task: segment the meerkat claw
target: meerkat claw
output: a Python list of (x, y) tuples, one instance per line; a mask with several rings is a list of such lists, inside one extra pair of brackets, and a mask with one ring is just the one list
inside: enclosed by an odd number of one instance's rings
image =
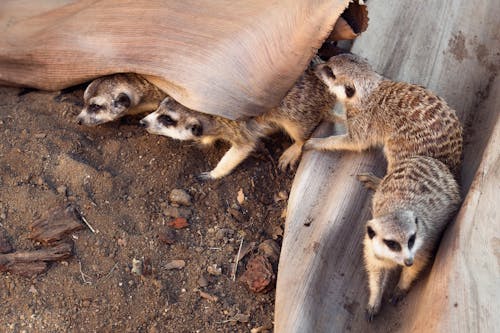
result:
[(373, 306), (372, 308), (371, 306), (367, 308), (365, 312), (365, 317), (368, 322), (372, 322), (374, 318), (377, 314), (378, 311)]
[(357, 175), (358, 182), (359, 180), (366, 188), (371, 189), (375, 191), (380, 183), (382, 179), (378, 177), (371, 173), (361, 173)]
[(210, 172), (204, 172), (196, 176), (196, 179), (201, 182), (210, 181), (208, 180), (213, 180), (214, 178), (211, 174)]

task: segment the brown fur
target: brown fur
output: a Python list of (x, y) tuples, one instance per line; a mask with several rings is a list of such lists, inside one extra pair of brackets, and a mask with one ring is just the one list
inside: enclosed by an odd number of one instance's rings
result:
[[(167, 100), (161, 103), (159, 109), (153, 114), (143, 119), (150, 132), (164, 135), (183, 140), (197, 140), (203, 143), (211, 143), (217, 140), (224, 140), (230, 142), (232, 146), (231, 155), (225, 155), (219, 164), (226, 165), (224, 167), (219, 166), (211, 172), (204, 174), (204, 178), (219, 178), (226, 175), (252, 151), (261, 137), (268, 135), (281, 129), (285, 131), (294, 140), (294, 144), (285, 151), (280, 159), (280, 166), (283, 170), (288, 166), (293, 166), (300, 157), (302, 146), (322, 120), (334, 120), (330, 113), (335, 101), (334, 95), (326, 93), (326, 86), (317, 78), (312, 69), (307, 69), (288, 93), (278, 107), (272, 109), (260, 116), (246, 120), (235, 121), (220, 117), (201, 113), (188, 109), (172, 99)], [(177, 120), (175, 133), (170, 129), (163, 128), (164, 132), (160, 133), (161, 129), (154, 117), (163, 115), (169, 114)], [(185, 128), (193, 125), (202, 127), (204, 133), (199, 136), (189, 135)]]
[[(374, 72), (366, 62), (358, 57), (350, 54), (332, 57), (326, 64), (318, 65), (316, 71), (333, 94), (342, 94), (346, 87), (355, 89), (354, 96), (337, 96), (345, 108), (347, 135), (320, 139), (313, 139), (306, 143), (305, 149), (335, 150), (342, 149), (360, 151), (373, 146), (383, 145), (385, 155), (388, 161), (388, 170), (391, 170), (396, 161), (415, 155), (429, 156), (444, 162), (456, 176), (460, 168), (462, 149), (462, 127), (454, 110), (450, 108), (444, 100), (422, 87), (408, 83), (391, 81)], [(336, 78), (328, 76), (328, 70), (332, 71)]]
[[(458, 184), (446, 165), (435, 159), (423, 156), (414, 156), (394, 163), (392, 169), (381, 181), (371, 176), (361, 175), (360, 180), (367, 182), (368, 187), (376, 188), (372, 203), (373, 217), (367, 224), (367, 231), (364, 241), (364, 248), (365, 266), (369, 276), (370, 297), (367, 311), (368, 319), (372, 319), (379, 311), (383, 294), (387, 286), (388, 274), (399, 266), (403, 267), (399, 281), (391, 301), (396, 302), (404, 296), (424, 268), (429, 264), (436, 250), (443, 231), (459, 206), (460, 200)], [(399, 251), (391, 250), (384, 240), (392, 240), (401, 246)], [(413, 235), (413, 246), (408, 245)], [(370, 238), (370, 228), (372, 233)]]

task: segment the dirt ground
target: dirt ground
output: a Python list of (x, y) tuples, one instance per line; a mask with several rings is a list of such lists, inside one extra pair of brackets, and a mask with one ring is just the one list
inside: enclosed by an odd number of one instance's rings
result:
[[(229, 147), (223, 144), (207, 149), (146, 133), (138, 124), (138, 118), (131, 118), (94, 128), (78, 126), (74, 120), (81, 107), (83, 88), (61, 94), (0, 87), (0, 225), (16, 250), (32, 250), (41, 246), (28, 238), (30, 222), (44, 215), (51, 207), (64, 207), (71, 202), (98, 232), (93, 233), (87, 228), (69, 235), (74, 244), (73, 256), (61, 262), (52, 263), (47, 272), (33, 278), (27, 278), (8, 273), (0, 274), (0, 332), (249, 332), (251, 328), (263, 326), (273, 327), (274, 288), (263, 294), (251, 293), (238, 279), (244, 271), (250, 254), (239, 263), (236, 282), (231, 279), (231, 271), (242, 238), (245, 244), (274, 238), (281, 244), (280, 229), (285, 221), (281, 216), (287, 200), (279, 200), (279, 191), (289, 192), (294, 172), (281, 173), (276, 167), (280, 153), (291, 143), (283, 136), (277, 136), (264, 142), (261, 148), (230, 175), (219, 181), (200, 183), (194, 176), (213, 167)], [(168, 229), (174, 244), (167, 245), (159, 239), (159, 234), (176, 214), (188, 218), (189, 227), (182, 229)], [(192, 206), (174, 208), (169, 200), (170, 191), (178, 188), (187, 191), (192, 197)], [(150, 275), (136, 275), (131, 271), (133, 259), (151, 263)], [(171, 260), (185, 260), (186, 266), (180, 269), (167, 269)], [(210, 275), (206, 268), (215, 265), (222, 268), (222, 275)], [(200, 296), (200, 290), (217, 297), (217, 302)], [(240, 188), (246, 197), (240, 205), (237, 198)]]

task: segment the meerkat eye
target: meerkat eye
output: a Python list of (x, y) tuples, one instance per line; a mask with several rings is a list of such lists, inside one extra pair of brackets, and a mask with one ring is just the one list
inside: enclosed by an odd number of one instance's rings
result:
[(415, 224), (418, 224), (419, 222), (417, 217), (415, 217)]
[(401, 246), (398, 242), (390, 240), (388, 240), (384, 239), (384, 243), (388, 246), (390, 250), (397, 252), (401, 251)]
[(101, 105), (95, 104), (90, 104), (88, 108), (87, 109), (89, 113), (97, 113), (102, 107)]
[(333, 72), (331, 68), (327, 66), (324, 67), (324, 72), (326, 76), (334, 80), (336, 79), (336, 77)]
[(203, 131), (201, 126), (197, 124), (194, 124), (190, 126), (190, 129), (193, 135), (197, 136), (201, 136)]
[(416, 234), (413, 234), (409, 239), (408, 244), (408, 248), (410, 248), (411, 249), (414, 245), (416, 237)]
[(173, 120), (170, 116), (166, 115), (161, 115), (159, 116), (158, 117), (158, 122), (159, 122), (164, 126), (168, 127), (169, 126), (175, 126), (177, 123), (177, 121)]
[(349, 98), (353, 97), (356, 91), (354, 87), (350, 86), (345, 86), (345, 93), (348, 98)]
[(376, 234), (373, 229), (369, 226), (367, 228), (367, 233), (370, 239), (372, 239)]
[(123, 107), (127, 108), (130, 107), (131, 103), (131, 101), (128, 95), (124, 93), (120, 93), (114, 101), (113, 103), (115, 107)]

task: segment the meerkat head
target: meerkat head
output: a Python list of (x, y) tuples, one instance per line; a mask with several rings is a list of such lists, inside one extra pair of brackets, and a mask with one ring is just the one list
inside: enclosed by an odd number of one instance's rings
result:
[(382, 78), (379, 74), (374, 71), (365, 59), (352, 54), (341, 54), (331, 58), (325, 63), (319, 64), (315, 66), (315, 74), (325, 83), (332, 94), (342, 103), (351, 104), (361, 103), (364, 98), (368, 96)]
[(144, 118), (139, 122), (143, 125), (149, 133), (161, 135), (180, 140), (195, 140), (200, 138), (204, 132), (204, 128), (205, 118), (203, 114), (185, 107), (170, 97), (166, 97), (160, 104), (157, 110)]
[(422, 242), (417, 237), (418, 219), (414, 212), (409, 210), (400, 210), (381, 217), (376, 218), (369, 221), (366, 226), (366, 239), (369, 243), (376, 258), (383, 261), (389, 261), (401, 266), (411, 266)]
[(118, 74), (105, 77), (99, 78), (90, 83), (84, 93), (84, 106), (77, 118), (78, 123), (92, 126), (115, 120), (125, 115), (138, 104), (139, 97), (134, 89), (122, 75)]

